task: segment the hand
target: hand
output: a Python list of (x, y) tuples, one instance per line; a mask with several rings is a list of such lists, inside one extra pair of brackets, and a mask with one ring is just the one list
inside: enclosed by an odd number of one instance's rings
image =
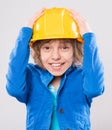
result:
[(71, 17), (72, 15), (73, 19), (75, 19), (78, 24), (78, 25), (80, 29), (81, 35), (82, 35), (88, 32), (92, 32), (87, 22), (79, 13), (74, 10), (69, 9), (70, 13), (71, 11)]
[(45, 8), (42, 9), (38, 12), (34, 13), (34, 15), (27, 21), (25, 26), (28, 27), (33, 28), (33, 26), (36, 20), (43, 15)]

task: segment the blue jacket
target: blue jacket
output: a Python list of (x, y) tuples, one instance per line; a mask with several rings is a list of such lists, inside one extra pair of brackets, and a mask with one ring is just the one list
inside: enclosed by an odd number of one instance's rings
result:
[[(95, 34), (91, 33), (87, 33), (83, 35), (84, 41), (84, 54), (82, 67), (80, 66), (71, 67), (67, 70), (63, 76), (58, 90), (57, 97), (57, 107), (56, 111), (60, 127), (60, 130), (90, 130), (90, 109), (92, 101), (92, 98), (102, 94), (104, 91), (104, 80), (103, 67), (98, 54), (98, 47), (97, 49)], [(23, 27), (20, 31), (19, 35), (16, 41), (15, 47), (11, 52), (9, 64), (8, 71), (6, 75), (7, 81), (6, 88), (9, 94), (17, 98), (17, 100), (26, 104), (27, 112), (27, 117), (26, 130), (49, 130), (51, 121), (51, 117), (53, 108), (52, 93), (47, 89), (49, 84), (54, 77), (46, 70), (41, 69), (38, 65), (33, 64), (29, 63), (29, 57), (30, 51), (29, 44), (32, 34), (32, 29), (27, 27)]]

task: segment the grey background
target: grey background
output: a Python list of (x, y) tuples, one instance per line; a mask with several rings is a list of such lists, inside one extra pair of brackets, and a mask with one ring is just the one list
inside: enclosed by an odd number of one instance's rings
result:
[(25, 105), (19, 102), (14, 98), (10, 97), (7, 93), (5, 89), (5, 84), (6, 82), (5, 75), (7, 71), (7, 67), (9, 56), (9, 54), (11, 50), (14, 45), (15, 40), (18, 34), (19, 30), (32, 15), (35, 11), (39, 10), (43, 7), (66, 7), (77, 10), (79, 12), (86, 18), (88, 22), (92, 29), (96, 34), (99, 48), (100, 56), (104, 65), (105, 71), (105, 93), (101, 96), (94, 99), (91, 110), (91, 118), (92, 130), (112, 130), (112, 90), (111, 86), (112, 82), (111, 80), (112, 74), (112, 64), (111, 60), (112, 54), (112, 28), (111, 3), (110, 5), (111, 0), (105, 0), (101, 1), (95, 0), (44, 0), (18, 0), (20, 1), (13, 0), (7, 1), (9, 0), (1, 0), (0, 3), (0, 130), (25, 130), (25, 122), (26, 110)]

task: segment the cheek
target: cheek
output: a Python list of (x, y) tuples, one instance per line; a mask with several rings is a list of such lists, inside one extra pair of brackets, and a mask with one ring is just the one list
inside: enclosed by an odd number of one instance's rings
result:
[(69, 65), (73, 64), (74, 60), (73, 56), (72, 58), (71, 56), (68, 61), (68, 64), (71, 64)]
[(40, 58), (42, 63), (48, 62), (46, 61), (49, 59), (49, 55), (45, 53), (40, 53)]
[(46, 57), (44, 56), (40, 56), (41, 62), (44, 63), (46, 62)]
[(42, 62), (46, 59), (45, 58), (44, 54), (40, 51), (40, 59), (42, 63), (44, 63)]
[(69, 53), (69, 54), (64, 57), (69, 61), (67, 62), (73, 62), (74, 57), (73, 54), (74, 53)]

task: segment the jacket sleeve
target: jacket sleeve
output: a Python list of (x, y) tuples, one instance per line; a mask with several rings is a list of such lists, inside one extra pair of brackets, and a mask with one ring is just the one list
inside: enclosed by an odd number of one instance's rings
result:
[(104, 91), (104, 69), (101, 61), (99, 57), (97, 44), (96, 43), (96, 38), (94, 33), (87, 33), (83, 35), (84, 41), (84, 49), (83, 66), (83, 73), (84, 81), (83, 86), (85, 95), (90, 98), (92, 98), (102, 94)]
[(17, 38), (15, 46), (12, 51), (10, 55), (10, 58), (8, 66), (8, 71), (6, 75), (7, 82), (6, 85), (6, 89), (9, 94), (10, 95), (15, 97), (22, 102), (26, 102), (27, 95), (28, 91), (28, 88), (26, 80), (27, 72), (27, 68), (29, 57), (30, 50), (29, 47), (29, 42), (32, 35), (32, 29), (27, 27), (23, 27), (20, 31), (19, 34), (18, 38)]

